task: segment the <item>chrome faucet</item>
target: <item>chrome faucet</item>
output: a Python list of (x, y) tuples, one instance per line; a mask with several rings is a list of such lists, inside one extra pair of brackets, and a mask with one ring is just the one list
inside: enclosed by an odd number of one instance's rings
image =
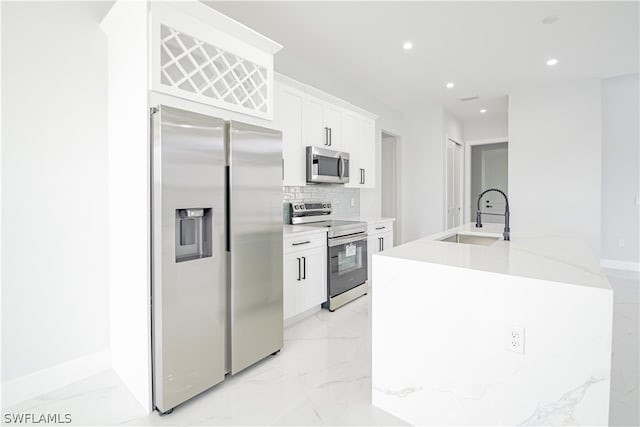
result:
[[(501, 194), (504, 198), (506, 203), (504, 216), (505, 218), (505, 222), (503, 235), (505, 241), (510, 241), (510, 233), (509, 220), (510, 216), (509, 203), (507, 196), (504, 192), (498, 189), (492, 188), (484, 191), (479, 195), (477, 203), (476, 225), (477, 229), (482, 227), (481, 217), (480, 204), (482, 198), (487, 192), (495, 191)], [(491, 215), (502, 215), (500, 214), (496, 214), (484, 213)]]

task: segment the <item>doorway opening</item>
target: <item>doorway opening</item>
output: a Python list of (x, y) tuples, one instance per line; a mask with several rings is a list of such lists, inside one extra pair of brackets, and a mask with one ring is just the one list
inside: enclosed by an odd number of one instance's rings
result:
[[(506, 142), (471, 145), (470, 166), (470, 190), (469, 211), (471, 220), (476, 217), (478, 196), (483, 191), (490, 188), (496, 188), (503, 191), (508, 197), (508, 144)], [(483, 214), (483, 221), (490, 222), (500, 223), (504, 222), (505, 202), (503, 198), (496, 193), (489, 193), (481, 199), (480, 209)]]
[(399, 151), (399, 137), (382, 130), (381, 141), (381, 213), (382, 217), (388, 217), (396, 219), (394, 223), (393, 244), (397, 245), (399, 241), (400, 228), (399, 207), (400, 200), (399, 181), (397, 171), (398, 171)]

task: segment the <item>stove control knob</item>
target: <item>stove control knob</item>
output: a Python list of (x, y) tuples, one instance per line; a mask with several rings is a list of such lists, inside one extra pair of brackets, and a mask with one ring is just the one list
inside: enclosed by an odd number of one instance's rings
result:
[(323, 204), (323, 206), (322, 204), (323, 208), (327, 208), (327, 204)]
[(327, 204), (327, 208), (331, 208), (331, 204)]

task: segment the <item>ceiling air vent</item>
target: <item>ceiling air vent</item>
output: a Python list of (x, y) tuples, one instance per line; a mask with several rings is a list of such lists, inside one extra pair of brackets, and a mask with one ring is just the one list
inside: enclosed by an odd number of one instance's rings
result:
[(464, 102), (471, 101), (479, 99), (479, 96), (477, 95), (468, 97), (460, 98), (459, 97), (459, 101)]

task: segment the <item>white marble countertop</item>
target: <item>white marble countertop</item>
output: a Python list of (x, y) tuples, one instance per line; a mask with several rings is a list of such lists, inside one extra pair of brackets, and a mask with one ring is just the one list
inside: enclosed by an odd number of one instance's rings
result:
[(294, 225), (284, 224), (283, 227), (283, 234), (285, 237), (289, 235), (303, 236), (303, 235), (319, 233), (327, 233), (327, 228), (321, 228), (305, 225)]
[(336, 218), (341, 220), (356, 221), (366, 222), (369, 225), (377, 223), (391, 221), (395, 221), (395, 218), (389, 217), (347, 217), (345, 218)]
[[(556, 233), (549, 233), (520, 230), (511, 227), (511, 241), (502, 240), (503, 224), (485, 223), (482, 229), (475, 228), (475, 223), (468, 223), (461, 226), (425, 237), (387, 250), (376, 256), (380, 256), (404, 259), (518, 276), (577, 285), (606, 289), (611, 289), (609, 282), (600, 271), (599, 263), (585, 242), (575, 236)], [(501, 238), (489, 246), (443, 242), (438, 240), (456, 233), (495, 236)]]
[[(312, 234), (318, 232), (322, 232), (326, 233), (328, 231), (325, 229), (320, 229), (320, 228), (302, 224), (292, 225), (286, 223), (283, 227), (283, 232), (284, 236), (290, 235), (294, 234), (298, 236), (306, 234)], [(355, 217), (341, 218), (337, 217), (331, 219), (341, 220), (366, 222), (368, 225), (373, 224), (381, 222), (391, 221), (395, 221), (395, 218), (383, 217)]]

